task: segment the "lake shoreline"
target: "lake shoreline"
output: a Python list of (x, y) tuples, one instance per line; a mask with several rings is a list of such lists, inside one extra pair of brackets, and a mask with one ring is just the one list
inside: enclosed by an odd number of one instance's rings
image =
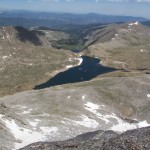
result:
[(96, 77), (101, 74), (104, 74), (109, 72), (116, 71), (116, 69), (114, 68), (106, 67), (100, 64), (101, 60), (99, 58), (95, 58), (87, 56), (81, 56), (81, 58), (77, 58), (79, 61), (78, 65), (72, 66), (74, 65), (70, 65), (66, 66), (67, 70), (65, 68), (65, 71), (61, 72), (56, 72), (53, 74), (58, 73), (55, 75), (46, 82), (42, 84), (38, 85), (36, 85), (34, 89), (37, 90), (50, 87), (53, 86), (65, 84), (70, 83), (74, 83), (79, 82), (88, 81)]

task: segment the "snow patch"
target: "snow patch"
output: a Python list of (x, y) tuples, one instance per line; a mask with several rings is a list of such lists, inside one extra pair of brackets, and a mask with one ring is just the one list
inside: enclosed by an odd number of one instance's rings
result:
[(39, 122), (35, 122), (28, 120), (31, 126), (36, 127), (37, 127), (38, 123)]
[(71, 97), (72, 96), (68, 96), (67, 99), (70, 99)]
[(61, 123), (66, 124), (66, 122), (65, 121), (61, 121)]
[(92, 112), (96, 112), (94, 111), (100, 108), (99, 105), (89, 102), (88, 102), (84, 105), (88, 108), (85, 108)]
[(148, 50), (144, 49), (139, 50), (143, 53), (148, 53)]
[(8, 56), (4, 56), (1, 58), (5, 59), (9, 57)]
[(3, 121), (5, 124), (7, 128), (9, 128), (12, 133), (17, 140), (21, 140), (23, 142), (19, 143), (16, 143), (15, 145), (15, 149), (18, 149), (27, 145), (36, 141), (40, 141), (43, 137), (44, 139), (44, 136), (41, 136), (41, 134), (37, 132), (32, 132), (31, 130), (19, 127), (15, 122), (14, 120), (10, 121), (6, 120), (3, 120)]
[(84, 100), (86, 96), (87, 95), (83, 95), (82, 98)]
[(73, 67), (73, 65), (67, 65), (66, 68), (68, 69)]
[[(87, 104), (83, 104), (85, 105), (85, 109), (91, 112), (96, 115), (96, 117), (100, 119), (106, 123), (107, 124), (109, 123), (112, 127), (111, 126), (110, 130), (121, 132), (124, 132), (128, 130), (133, 129), (144, 127), (150, 126), (150, 124), (147, 123), (147, 121), (143, 121), (139, 123), (130, 123), (126, 122), (118, 117), (117, 118), (116, 114), (112, 113), (113, 114), (101, 114), (98, 112), (96, 111), (98, 110), (102, 107), (105, 107), (105, 105), (100, 106), (96, 104), (89, 102), (85, 103)], [(118, 122), (114, 125), (114, 123), (110, 120), (112, 119), (116, 121), (114, 122)], [(149, 96), (150, 98), (150, 93)]]
[(133, 124), (125, 122), (118, 118), (118, 122), (119, 121), (117, 125), (115, 125), (109, 129), (117, 132), (124, 132), (128, 130), (131, 130), (139, 128), (146, 127), (150, 126), (150, 124), (148, 124), (146, 120), (138, 123), (133, 123), (135, 124), (131, 123)]
[(12, 56), (12, 54), (9, 54), (9, 56), (6, 55), (2, 57), (3, 59), (4, 60)]
[(139, 22), (137, 21), (133, 24), (135, 25), (139, 25)]
[(147, 97), (150, 98), (150, 94), (147, 94)]
[(110, 123), (109, 119), (112, 118), (114, 118), (114, 115), (103, 115), (97, 112), (98, 109), (100, 109), (100, 106), (96, 104), (89, 102), (85, 103), (87, 104), (83, 104), (85, 105), (85, 109), (91, 112), (96, 115), (96, 117), (103, 121), (107, 124)]
[(36, 122), (41, 122), (41, 120), (39, 119), (35, 119)]
[(26, 111), (23, 111), (22, 114), (28, 114), (34, 109), (30, 109)]
[(130, 23), (129, 26), (138, 25), (139, 25), (139, 22), (137, 21), (134, 23)]
[[(83, 60), (82, 58), (74, 58), (74, 60), (78, 60), (80, 62), (76, 65), (78, 66), (82, 64)], [(73, 65), (67, 65), (66, 68), (68, 69), (74, 67)], [(72, 60), (72, 58), (69, 58), (70, 63)]]
[[(25, 128), (18, 126), (14, 120), (9, 121), (5, 119), (2, 119), (3, 115), (0, 114), (0, 118), (2, 121), (11, 132), (14, 136), (16, 139), (21, 141), (21, 143), (15, 143), (15, 148), (14, 150), (21, 148), (32, 143), (34, 143), (40, 141), (45, 141), (47, 139), (47, 135), (50, 135), (48, 136), (55, 134), (59, 130), (55, 127), (40, 127), (41, 131), (39, 132), (30, 130), (30, 129)], [(30, 120), (30, 124), (34, 126), (36, 125), (35, 122), (31, 122)]]
[(92, 119), (91, 119), (88, 117), (84, 115), (81, 116), (82, 120), (83, 121), (74, 121), (74, 123), (75, 123), (82, 126), (90, 128), (97, 128), (99, 125), (99, 123)]
[[(96, 115), (97, 117), (98, 118), (105, 122), (106, 124), (110, 124), (112, 127), (111, 126), (110, 130), (121, 132), (124, 132), (131, 129), (135, 129), (137, 128), (149, 126), (150, 124), (147, 123), (147, 121), (144, 121), (137, 124), (135, 123), (131, 123), (133, 124), (126, 122), (118, 117), (117, 118), (116, 114), (113, 113), (109, 114), (99, 114), (101, 113), (97, 112), (98, 108), (99, 110), (101, 106), (100, 106), (96, 104), (94, 104), (90, 102), (89, 102), (85, 104), (86, 107), (84, 108)], [(115, 120), (116, 124), (114, 126), (114, 122), (111, 121), (112, 119)], [(104, 104), (103, 106), (105, 106)]]
[(79, 60), (78, 66), (79, 65), (81, 65), (83, 61), (83, 58), (78, 58), (76, 59)]
[(138, 128), (146, 127), (150, 126), (150, 125), (146, 120), (141, 122), (140, 122), (137, 124)]

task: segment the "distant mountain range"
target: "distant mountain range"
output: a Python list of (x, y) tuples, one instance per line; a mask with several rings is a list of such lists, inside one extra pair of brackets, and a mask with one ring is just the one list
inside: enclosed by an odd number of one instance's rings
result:
[(0, 26), (19, 26), (30, 27), (37, 26), (56, 27), (62, 25), (73, 24), (80, 25), (95, 24), (99, 23), (106, 24), (116, 22), (128, 22), (141, 21), (139, 22), (147, 21), (147, 19), (141, 17), (123, 16), (104, 15), (92, 13), (86, 14), (79, 14), (63, 13), (59, 13), (41, 12), (23, 11), (17, 11), (5, 10), (1, 10), (0, 17)]

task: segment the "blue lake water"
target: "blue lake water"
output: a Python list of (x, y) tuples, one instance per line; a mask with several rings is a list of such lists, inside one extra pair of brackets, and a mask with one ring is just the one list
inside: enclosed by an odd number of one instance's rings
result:
[(35, 89), (42, 89), (47, 88), (53, 86), (65, 84), (69, 83), (73, 83), (87, 81), (92, 79), (98, 76), (99, 75), (110, 72), (116, 71), (116, 69), (115, 68), (105, 67), (100, 64), (100, 59), (87, 56), (82, 56), (83, 61), (81, 65), (74, 67), (71, 68), (63, 72), (61, 72), (56, 75), (46, 82), (42, 84), (35, 86), (34, 90)]

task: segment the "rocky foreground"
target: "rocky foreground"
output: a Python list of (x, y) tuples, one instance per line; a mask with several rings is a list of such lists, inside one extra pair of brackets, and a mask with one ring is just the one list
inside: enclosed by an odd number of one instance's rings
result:
[(66, 141), (58, 142), (52, 142), (50, 143), (46, 142), (44, 143), (40, 142), (32, 144), (26, 147), (21, 149), (22, 150), (66, 150), (70, 149), (83, 150), (97, 150), (95, 149), (104, 150), (149, 150), (150, 148), (150, 127), (146, 127), (148, 128), (144, 128), (133, 130), (128, 131), (120, 135), (112, 131), (105, 131), (105, 132), (100, 130), (98, 131), (86, 133), (78, 136), (72, 139)]
[[(121, 134), (126, 131), (150, 126), (150, 75), (145, 75), (133, 77), (107, 78), (97, 78), (88, 82), (63, 85), (35, 91), (30, 91), (7, 96), (0, 98), (0, 150), (14, 150), (22, 148), (30, 144), (42, 141), (45, 142), (64, 141), (75, 137), (78, 135), (89, 132), (101, 130), (95, 133), (86, 134), (84, 141), (89, 141), (83, 143), (79, 140), (72, 140), (64, 144), (60, 142), (58, 144), (51, 144), (55, 149), (57, 145), (61, 148), (61, 145), (72, 148), (85, 149), (84, 146), (90, 149), (96, 149), (96, 145), (101, 148), (100, 139), (105, 142), (105, 146), (113, 143), (116, 146), (115, 142), (119, 144), (126, 142), (130, 145), (130, 140), (136, 144), (145, 142), (144, 146), (148, 143), (149, 137), (149, 128), (126, 133), (120, 136), (115, 133), (116, 132)], [(134, 141), (130, 138), (126, 141), (123, 137), (128, 137), (133, 132)], [(112, 142), (107, 142), (103, 139), (108, 139), (110, 136)], [(96, 137), (103, 137), (97, 140)], [(112, 130), (113, 132), (108, 132), (108, 130)], [(42, 147), (38, 144), (33, 144)], [(44, 146), (50, 144), (46, 143)], [(89, 145), (95, 146), (93, 148)], [(95, 137), (93, 141), (93, 137)]]

